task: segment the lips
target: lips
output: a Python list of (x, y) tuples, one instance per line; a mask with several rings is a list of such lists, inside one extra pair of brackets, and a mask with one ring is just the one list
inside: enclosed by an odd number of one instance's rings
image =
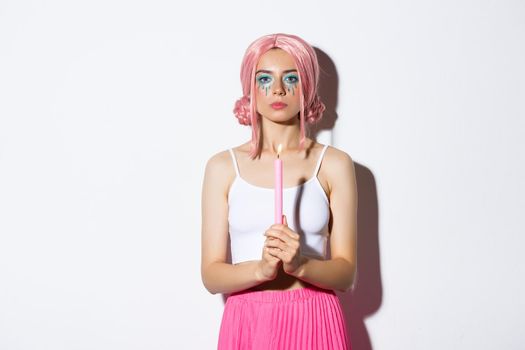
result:
[(271, 104), (271, 107), (275, 109), (281, 109), (286, 107), (287, 105), (286, 103), (280, 102), (275, 102)]

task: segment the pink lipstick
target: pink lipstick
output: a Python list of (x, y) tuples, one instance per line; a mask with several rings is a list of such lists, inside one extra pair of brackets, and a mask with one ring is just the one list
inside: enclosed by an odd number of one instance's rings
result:
[(271, 106), (273, 109), (277, 109), (277, 110), (285, 108), (288, 105), (282, 102), (275, 102), (271, 104)]

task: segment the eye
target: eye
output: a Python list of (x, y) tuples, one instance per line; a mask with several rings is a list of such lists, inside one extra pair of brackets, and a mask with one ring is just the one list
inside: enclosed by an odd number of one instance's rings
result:
[(268, 83), (273, 79), (270, 76), (262, 75), (258, 77), (257, 80), (259, 83), (264, 84)]
[(285, 77), (285, 81), (288, 83), (293, 84), (297, 83), (299, 79), (298, 78), (296, 75), (290, 75)]

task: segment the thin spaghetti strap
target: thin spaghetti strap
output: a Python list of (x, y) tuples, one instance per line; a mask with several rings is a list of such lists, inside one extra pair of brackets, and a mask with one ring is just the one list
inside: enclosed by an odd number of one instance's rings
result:
[(328, 144), (325, 144), (323, 148), (320, 155), (314, 172), (313, 177), (316, 177), (318, 173), (324, 156), (325, 152), (328, 147)]
[(239, 172), (239, 170), (235, 155), (233, 149), (229, 149), (229, 151), (231, 155), (233, 163), (235, 170), (237, 176), (240, 177)]

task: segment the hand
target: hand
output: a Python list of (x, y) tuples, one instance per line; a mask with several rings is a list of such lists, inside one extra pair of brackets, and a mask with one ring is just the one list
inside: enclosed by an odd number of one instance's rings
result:
[(270, 254), (269, 251), (270, 250), (267, 244), (269, 240), (273, 240), (275, 238), (267, 237), (265, 243), (263, 250), (262, 258), (259, 262), (258, 266), (256, 270), (256, 276), (258, 281), (263, 282), (275, 279), (277, 275), (278, 269), (280, 268), (281, 260), (278, 258)]
[(283, 270), (290, 275), (297, 275), (299, 268), (303, 263), (304, 259), (300, 253), (300, 235), (288, 227), (286, 216), (283, 215), (283, 224), (276, 224), (271, 226), (265, 233), (266, 237), (274, 239), (267, 239), (266, 244), (269, 249), (269, 253), (283, 262)]

